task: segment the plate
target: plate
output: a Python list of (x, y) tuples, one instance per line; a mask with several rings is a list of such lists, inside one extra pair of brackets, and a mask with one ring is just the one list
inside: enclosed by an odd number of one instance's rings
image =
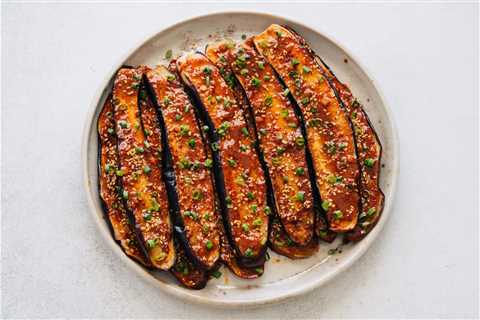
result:
[[(131, 51), (123, 60), (118, 62), (102, 84), (92, 103), (85, 125), (82, 152), (84, 183), (90, 208), (101, 235), (116, 253), (121, 260), (148, 282), (160, 289), (184, 300), (211, 305), (228, 307), (235, 306), (251, 306), (278, 302), (290, 297), (305, 293), (324, 284), (338, 275), (354, 263), (370, 246), (381, 231), (390, 213), (399, 169), (398, 139), (391, 115), (376, 85), (370, 76), (348, 52), (329, 37), (305, 25), (286, 18), (268, 14), (247, 12), (228, 12), (211, 14), (190, 19), (176, 24), (156, 34)], [(168, 50), (172, 50), (174, 57), (191, 50), (203, 50), (208, 42), (227, 37), (236, 40), (241, 40), (243, 34), (247, 36), (260, 33), (272, 23), (285, 24), (299, 32), (334, 71), (339, 79), (349, 85), (353, 93), (363, 104), (381, 141), (383, 147), (382, 166), (380, 185), (386, 197), (383, 214), (378, 224), (368, 236), (357, 244), (342, 245), (340, 238), (331, 244), (321, 243), (318, 253), (309, 258), (301, 260), (293, 260), (277, 255), (270, 250), (271, 259), (266, 263), (264, 276), (254, 280), (245, 280), (237, 278), (224, 267), (221, 268), (222, 276), (218, 279), (212, 279), (204, 290), (195, 291), (181, 287), (170, 274), (158, 271), (148, 271), (128, 258), (111, 236), (107, 222), (104, 218), (99, 199), (97, 169), (97, 137), (96, 126), (98, 115), (111, 88), (116, 70), (123, 65), (147, 65), (166, 64), (165, 55)]]

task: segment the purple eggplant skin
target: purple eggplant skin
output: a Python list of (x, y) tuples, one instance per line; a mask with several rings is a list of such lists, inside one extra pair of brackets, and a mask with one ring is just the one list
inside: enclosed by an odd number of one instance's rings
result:
[[(212, 155), (213, 163), (214, 182), (219, 202), (219, 207), (223, 218), (223, 222), (228, 240), (234, 250), (239, 262), (243, 266), (257, 266), (262, 265), (265, 259), (264, 257), (267, 249), (266, 240), (256, 255), (252, 257), (246, 257), (241, 254), (241, 251), (233, 239), (234, 238), (231, 227), (231, 222), (229, 218), (227, 202), (227, 198), (225, 180), (223, 169), (221, 165), (221, 156), (219, 151), (211, 146), (220, 142), (220, 137), (217, 133), (214, 123), (202, 102), (200, 95), (194, 85), (186, 77), (182, 75), (181, 68), (179, 68), (181, 79), (196, 108), (198, 117), (201, 123), (207, 128), (206, 133), (207, 140), (211, 142), (210, 149)], [(203, 53), (199, 52), (194, 53), (200, 55), (208, 60)]]

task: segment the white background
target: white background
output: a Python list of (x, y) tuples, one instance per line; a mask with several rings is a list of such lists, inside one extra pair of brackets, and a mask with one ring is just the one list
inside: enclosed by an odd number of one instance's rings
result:
[[(138, 5), (118, 4), (4, 4), (2, 16), (2, 210), (2, 317), (133, 317), (237, 319), (256, 318), (288, 319), (328, 317), (473, 317), (478, 314), (478, 84), (478, 5), (474, 4), (295, 4), (154, 4)], [(395, 118), (400, 138), (401, 172), (393, 213), (378, 240), (352, 268), (327, 285), (307, 295), (278, 305), (246, 310), (222, 310), (187, 304), (163, 293), (144, 282), (118, 259), (103, 242), (89, 213), (81, 180), (80, 147), (84, 119), (96, 89), (120, 57), (140, 40), (179, 20), (210, 11), (235, 10), (256, 10), (283, 15), (301, 21), (332, 36), (353, 53), (371, 72), (382, 88)]]

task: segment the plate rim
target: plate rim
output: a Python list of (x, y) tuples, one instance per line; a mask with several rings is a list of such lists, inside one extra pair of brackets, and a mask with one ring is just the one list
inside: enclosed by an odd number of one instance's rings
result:
[[(88, 208), (102, 236), (117, 256), (140, 276), (145, 281), (150, 283), (178, 299), (185, 299), (191, 302), (199, 304), (225, 308), (232, 307), (250, 307), (274, 304), (309, 292), (324, 285), (349, 268), (368, 250), (383, 229), (392, 209), (396, 193), (399, 171), (399, 142), (396, 124), (379, 84), (368, 69), (348, 50), (333, 37), (326, 33), (303, 22), (300, 22), (288, 15), (273, 14), (255, 10), (241, 10), (225, 11), (219, 10), (199, 15), (191, 16), (159, 30), (148, 36), (144, 37), (127, 50), (114, 64), (112, 68), (99, 84), (90, 104), (85, 120), (82, 137), (81, 153), (83, 186), (87, 196)], [(335, 45), (347, 54), (350, 60), (356, 64), (368, 78), (378, 94), (388, 120), (388, 124), (392, 131), (391, 142), (393, 154), (391, 172), (391, 188), (390, 197), (386, 199), (381, 219), (367, 237), (357, 244), (358, 249), (347, 259), (334, 270), (318, 280), (285, 293), (254, 300), (239, 300), (231, 301), (217, 300), (193, 294), (187, 289), (177, 286), (166, 285), (154, 277), (142, 267), (126, 256), (111, 235), (108, 228), (104, 228), (105, 221), (99, 218), (92, 195), (88, 172), (88, 144), (90, 133), (95, 124), (95, 115), (99, 102), (115, 73), (132, 54), (143, 45), (164, 32), (192, 22), (206, 18), (225, 15), (253, 15), (282, 20), (293, 23), (320, 35)]]

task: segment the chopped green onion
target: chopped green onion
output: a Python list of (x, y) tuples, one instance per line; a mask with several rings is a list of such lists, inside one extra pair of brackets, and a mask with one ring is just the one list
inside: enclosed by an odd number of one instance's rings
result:
[(326, 200), (322, 201), (321, 205), (323, 210), (325, 211), (329, 211), (328, 210), (330, 207), (330, 202)]
[(370, 168), (373, 167), (375, 160), (371, 158), (366, 159), (364, 161), (364, 165)]
[(302, 167), (299, 167), (295, 169), (295, 174), (298, 175), (304, 175), (305, 171), (306, 170)]
[(206, 244), (205, 245), (208, 250), (211, 250), (213, 248), (213, 244), (211, 240), (207, 240)]

